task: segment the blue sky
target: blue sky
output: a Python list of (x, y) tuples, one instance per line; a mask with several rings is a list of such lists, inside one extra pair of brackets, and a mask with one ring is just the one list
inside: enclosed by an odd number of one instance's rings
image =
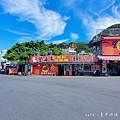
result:
[(0, 50), (7, 49), (14, 45), (14, 44), (18, 42), (22, 42), (34, 40), (34, 41), (39, 40), (44, 40), (46, 44), (47, 43), (76, 42), (89, 42), (93, 36), (101, 30), (106, 28), (113, 24), (120, 23), (120, 1), (118, 0), (0, 0)]

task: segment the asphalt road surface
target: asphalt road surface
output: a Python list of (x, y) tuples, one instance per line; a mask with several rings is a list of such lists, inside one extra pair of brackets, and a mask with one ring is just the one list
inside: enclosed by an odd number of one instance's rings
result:
[(37, 76), (18, 76), (0, 75), (0, 120), (120, 120), (120, 77), (83, 77), (85, 76), (71, 77), (68, 76), (64, 77), (59, 77), (55, 76), (51, 77)]

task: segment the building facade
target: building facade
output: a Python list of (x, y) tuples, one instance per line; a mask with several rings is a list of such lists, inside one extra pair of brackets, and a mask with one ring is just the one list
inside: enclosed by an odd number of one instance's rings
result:
[(30, 58), (30, 62), (32, 66), (32, 71), (30, 71), (34, 74), (45, 75), (53, 75), (64, 76), (81, 75), (92, 75), (93, 71), (96, 70), (100, 70), (100, 66), (98, 62), (98, 58), (94, 55), (87, 54), (83, 55), (79, 54), (81, 55), (68, 55), (52, 56), (54, 55), (48, 56), (31, 56)]
[(115, 75), (120, 75), (120, 36), (105, 36), (101, 35), (98, 39), (90, 43), (91, 48), (92, 46), (93, 54), (97, 56), (99, 60), (99, 63), (101, 63), (101, 72), (102, 74)]

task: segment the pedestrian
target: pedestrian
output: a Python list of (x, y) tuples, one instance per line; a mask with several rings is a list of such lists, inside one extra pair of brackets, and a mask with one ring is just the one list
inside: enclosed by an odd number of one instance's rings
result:
[(93, 76), (96, 76), (96, 70), (93, 71)]

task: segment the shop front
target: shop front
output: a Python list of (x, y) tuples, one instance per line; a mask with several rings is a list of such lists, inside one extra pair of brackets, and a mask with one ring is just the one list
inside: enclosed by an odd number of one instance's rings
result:
[(103, 35), (99, 36), (99, 37), (94, 39), (93, 41), (89, 43), (89, 46), (92, 47), (93, 51), (94, 54), (98, 57), (100, 65), (101, 70), (101, 74), (104, 75), (108, 75), (115, 76), (120, 75), (120, 36), (112, 36), (106, 35), (108, 36), (101, 36)]
[(107, 66), (107, 71), (110, 76), (115, 76), (120, 75), (120, 62), (116, 61), (108, 61)]
[(92, 75), (94, 70), (99, 69), (100, 71), (100, 68), (98, 64), (97, 66), (98, 58), (94, 55), (62, 55), (60, 56), (31, 56), (30, 58), (30, 62), (32, 66), (32, 72), (33, 74), (44, 75), (50, 75), (54, 76), (52, 75), (63, 76), (71, 76), (88, 75)]
[(102, 64), (101, 63), (102, 72), (103, 74), (107, 74), (113, 76), (115, 76), (120, 75), (120, 56), (98, 56), (98, 57)]

